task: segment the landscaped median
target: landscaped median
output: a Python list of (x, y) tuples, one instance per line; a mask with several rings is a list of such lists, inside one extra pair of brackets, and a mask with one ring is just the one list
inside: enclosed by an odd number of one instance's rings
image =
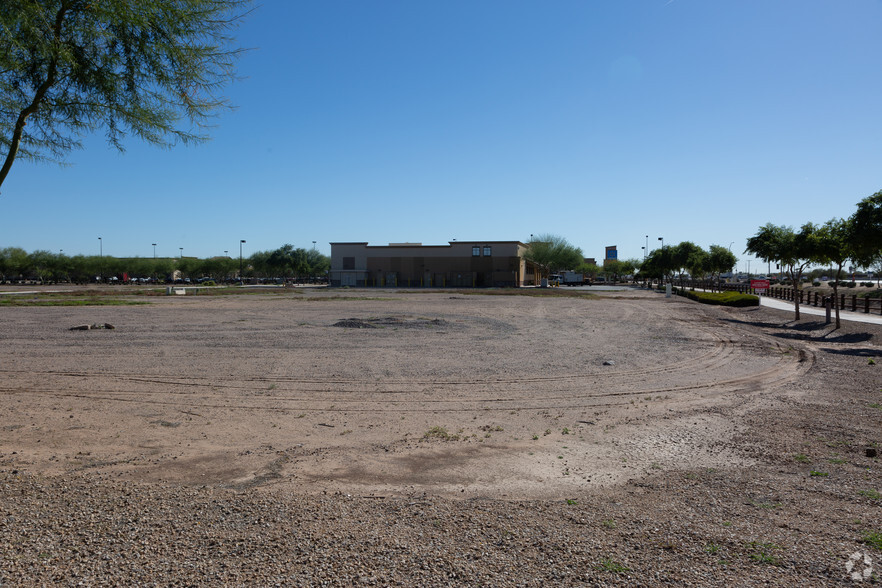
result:
[(674, 288), (673, 291), (677, 294), (705, 304), (719, 305), (735, 307), (742, 307), (759, 306), (759, 297), (754, 295), (744, 294), (732, 291), (718, 292), (712, 292), (689, 290), (682, 288)]

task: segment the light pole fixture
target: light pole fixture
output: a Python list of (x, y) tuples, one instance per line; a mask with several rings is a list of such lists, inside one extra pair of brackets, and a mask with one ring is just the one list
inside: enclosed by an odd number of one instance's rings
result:
[(316, 241), (314, 240), (312, 241), (313, 247), (313, 251), (315, 251)]
[(240, 275), (239, 273), (240, 280), (243, 280), (243, 262), (242, 247), (246, 242), (247, 241), (243, 239), (241, 240), (240, 241)]
[(182, 260), (183, 247), (179, 247), (180, 253), (180, 259)]
[(156, 258), (156, 243), (152, 243), (153, 251), (153, 255), (154, 261)]
[(731, 252), (731, 248), (734, 243), (734, 242), (735, 241), (731, 242), (728, 248), (729, 252)]
[(98, 238), (99, 242), (99, 249), (100, 257), (103, 258), (103, 242), (102, 237), (99, 236)]
[(643, 255), (644, 261), (646, 260), (647, 256), (646, 248), (647, 247), (643, 246), (641, 248), (643, 251)]
[(661, 241), (661, 246), (663, 250), (664, 248), (664, 238), (662, 237), (658, 237), (658, 240)]

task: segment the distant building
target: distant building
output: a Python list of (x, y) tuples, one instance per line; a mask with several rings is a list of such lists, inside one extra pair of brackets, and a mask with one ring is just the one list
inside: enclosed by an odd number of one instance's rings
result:
[(617, 261), (618, 257), (617, 250), (617, 246), (607, 246), (605, 249), (604, 266), (611, 261)]
[(387, 246), (372, 246), (365, 242), (349, 242), (331, 243), (331, 266), (328, 279), (331, 286), (432, 287), (515, 287), (536, 284), (538, 280), (538, 273), (532, 264), (523, 258), (528, 246), (520, 241), (452, 241), (445, 245), (423, 245), (419, 243), (392, 243)]

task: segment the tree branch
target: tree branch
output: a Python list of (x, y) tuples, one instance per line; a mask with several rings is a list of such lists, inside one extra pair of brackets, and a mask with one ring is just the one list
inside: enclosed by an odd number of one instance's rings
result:
[[(56, 52), (49, 62), (46, 79), (37, 89), (31, 102), (20, 112), (15, 124), (9, 145), (9, 150), (0, 171), (0, 185), (1, 187), (10, 170), (18, 152), (22, 136), (28, 117), (37, 112), (49, 89), (55, 84), (56, 80), (58, 61), (58, 56)], [(57, 13), (53, 29), (53, 35), (56, 46), (60, 42), (62, 25), (66, 14), (70, 6), (64, 2)]]

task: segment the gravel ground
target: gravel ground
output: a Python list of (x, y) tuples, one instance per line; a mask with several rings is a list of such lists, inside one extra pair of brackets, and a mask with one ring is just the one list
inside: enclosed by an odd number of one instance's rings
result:
[[(470, 295), (464, 292), (316, 291), (243, 296), (158, 298), (143, 306), (3, 308), (0, 436), (0, 585), (511, 585), (745, 586), (853, 585), (851, 574), (875, 567), (865, 580), (876, 583), (882, 569), (882, 481), (876, 449), (882, 440), (881, 328), (849, 323), (836, 332), (813, 317), (794, 323), (790, 314), (766, 309), (722, 309), (637, 291), (593, 298)], [(74, 325), (112, 323), (114, 329), (69, 331)]]

